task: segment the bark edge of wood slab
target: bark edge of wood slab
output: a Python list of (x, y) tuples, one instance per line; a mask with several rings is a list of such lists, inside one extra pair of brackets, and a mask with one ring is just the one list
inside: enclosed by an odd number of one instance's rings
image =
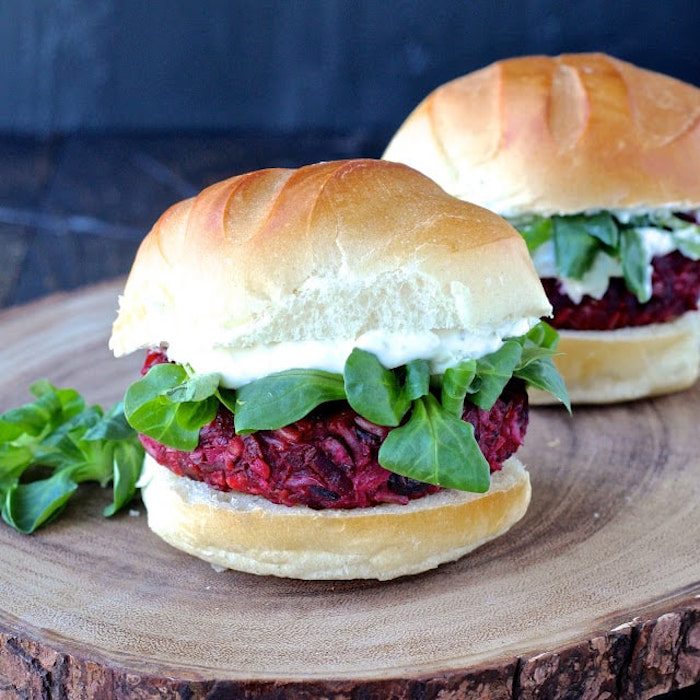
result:
[[(700, 460), (694, 443), (700, 388), (682, 394), (623, 406), (578, 410), (574, 424), (555, 408), (534, 411), (526, 446), (520, 453), (533, 478), (533, 502), (526, 519), (507, 535), (460, 561), (422, 575), (389, 582), (298, 582), (214, 572), (210, 567), (165, 545), (147, 530), (144, 515), (103, 520), (99, 512), (109, 497), (98, 488), (87, 489), (70, 507), (64, 518), (32, 537), (23, 537), (0, 525), (0, 698), (131, 698), (318, 697), (645, 698), (700, 682), (700, 563), (696, 552), (700, 536)], [(105, 346), (121, 281), (57, 296), (0, 313), (0, 410), (26, 400), (28, 383), (42, 376), (83, 391), (90, 400), (109, 403), (136, 377), (142, 357), (113, 361)]]
[(61, 651), (13, 631), (0, 628), (0, 693), (3, 698), (62, 698), (76, 696), (92, 700), (113, 700), (164, 697), (210, 700), (217, 698), (354, 698), (381, 697), (426, 699), (476, 697), (497, 700), (524, 700), (532, 698), (648, 698), (700, 682), (700, 601), (697, 594), (683, 604), (652, 618), (640, 617), (580, 642), (527, 657), (504, 658), (498, 663), (471, 668), (447, 670), (426, 675), (398, 677), (375, 680), (319, 679), (304, 681), (186, 680), (139, 673)]

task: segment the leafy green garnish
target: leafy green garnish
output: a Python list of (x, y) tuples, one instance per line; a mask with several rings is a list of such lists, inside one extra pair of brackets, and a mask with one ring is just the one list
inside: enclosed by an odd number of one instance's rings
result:
[(215, 395), (222, 404), (232, 413), (236, 413), (236, 393), (234, 390), (221, 387), (219, 387), (216, 392)]
[(218, 388), (220, 378), (218, 374), (208, 373), (210, 374), (197, 374), (190, 376), (182, 383), (166, 391), (164, 395), (170, 402), (177, 403), (198, 402), (207, 399), (215, 394)]
[(475, 360), (465, 361), (454, 367), (446, 370), (443, 376), (441, 388), (441, 403), (445, 411), (450, 414), (457, 417), (461, 417), (463, 411), (465, 398), (468, 390), (476, 376), (477, 364)]
[(559, 341), (559, 335), (555, 329), (546, 322), (542, 321), (536, 325), (526, 334), (522, 340), (524, 347), (540, 347), (553, 351), (557, 348)]
[(499, 350), (476, 361), (469, 361), (447, 370), (443, 377), (441, 387), (441, 400), (443, 408), (452, 415), (461, 416), (465, 397), (469, 394), (469, 400), (484, 410), (490, 410), (512, 377), (523, 379), (526, 383), (551, 394), (571, 410), (569, 397), (565, 385), (552, 361), (559, 337), (555, 330), (542, 321), (521, 338), (506, 341)]
[(546, 322), (540, 322), (524, 336), (517, 340), (523, 346), (520, 359), (513, 372), (513, 376), (521, 379), (529, 385), (546, 392), (552, 395), (564, 405), (571, 414), (571, 405), (569, 395), (565, 384), (554, 364), (553, 360), (559, 340), (557, 332)]
[(136, 485), (140, 476), (143, 463), (143, 449), (140, 444), (133, 441), (122, 441), (115, 445), (114, 451), (113, 492), (113, 502), (104, 509), (103, 514), (108, 517), (114, 515), (133, 499), (136, 491)]
[(700, 226), (684, 222), (686, 225), (675, 229), (673, 233), (674, 240), (680, 252), (686, 257), (695, 261), (700, 260)]
[(382, 466), (395, 473), (424, 482), (461, 490), (482, 493), (488, 490), (490, 483), (490, 468), (475, 439), (473, 426), (450, 413), (442, 407), (432, 394), (415, 401), (410, 419), (406, 424), (390, 432), (379, 450), (379, 461)]
[(124, 406), (123, 402), (119, 402), (94, 425), (85, 433), (85, 440), (114, 440), (112, 441), (124, 440), (133, 436), (134, 430), (129, 424), (124, 414)]
[(563, 277), (580, 280), (591, 267), (600, 248), (600, 240), (590, 232), (586, 224), (586, 216), (555, 216), (553, 220), (553, 239), (557, 269)]
[(571, 412), (571, 404), (565, 384), (561, 376), (552, 362), (551, 358), (545, 358), (532, 362), (521, 368), (516, 370), (514, 376), (524, 380), (527, 384), (550, 394), (562, 402), (569, 412)]
[(639, 233), (634, 229), (626, 229), (621, 231), (620, 246), (620, 255), (624, 279), (627, 287), (637, 298), (640, 303), (646, 303), (652, 297), (652, 269), (645, 258), (643, 245)]
[(398, 426), (410, 405), (410, 401), (400, 384), (395, 373), (383, 367), (375, 355), (364, 350), (355, 348), (346, 361), (344, 371), (344, 387), (348, 402), (355, 411), (367, 419), (379, 425)]
[(525, 240), (531, 254), (550, 239), (553, 245), (557, 272), (560, 277), (581, 280), (592, 268), (598, 255), (606, 255), (620, 263), (627, 288), (642, 304), (650, 300), (652, 293), (652, 268), (649, 253), (643, 245), (642, 232), (644, 228), (652, 228), (669, 237), (673, 248), (692, 260), (700, 260), (700, 227), (672, 213), (663, 211), (634, 216), (622, 222), (608, 212), (553, 217), (549, 218), (535, 216), (514, 218), (510, 221), (519, 231)]
[[(167, 363), (153, 366), (144, 377), (130, 386), (126, 393), (124, 401), (124, 411), (129, 424), (136, 430), (178, 450), (191, 451), (198, 445), (200, 428), (214, 419), (218, 406), (218, 402), (214, 395), (218, 387), (206, 378), (202, 383), (195, 378), (190, 378), (185, 368), (180, 365)], [(198, 400), (189, 400), (189, 396), (198, 396)]]
[(406, 377), (404, 391), (406, 398), (410, 402), (427, 395), (430, 389), (430, 367), (428, 362), (424, 360), (416, 360), (409, 362), (406, 366)]
[(465, 400), (485, 410), (491, 409), (512, 377), (519, 377), (540, 389), (549, 390), (569, 408), (568, 394), (552, 362), (558, 337), (552, 328), (541, 322), (522, 338), (507, 340), (498, 351), (477, 360), (469, 360), (446, 370), (442, 376), (431, 377), (429, 362), (417, 359), (398, 369), (386, 369), (374, 354), (355, 348), (347, 359), (342, 376), (319, 370), (297, 369), (276, 373), (251, 382), (236, 390), (218, 387), (212, 375), (191, 375), (184, 367), (174, 364), (158, 364), (126, 391), (125, 412), (131, 426), (168, 446), (189, 450), (196, 447), (201, 426), (212, 420), (220, 403), (233, 411), (236, 432), (240, 434), (283, 428), (306, 416), (321, 404), (345, 399), (359, 415), (376, 424), (392, 428), (379, 453), (379, 464), (395, 473), (447, 487), (480, 492), (488, 488), (489, 468), (475, 440), (473, 427), (462, 419)]
[(552, 219), (538, 216), (529, 216), (516, 219), (511, 221), (512, 225), (518, 229), (525, 241), (529, 251), (531, 254), (552, 237), (553, 229)]
[(69, 469), (64, 469), (45, 479), (23, 484), (16, 482), (7, 490), (4, 501), (2, 513), (3, 520), (21, 533), (28, 534), (33, 532), (39, 527), (58, 515), (72, 495), (78, 488), (78, 484), (73, 480)]
[(237, 390), (235, 406), (235, 423), (237, 433), (247, 433), (259, 430), (272, 430), (286, 426), (304, 417), (314, 409), (323, 403), (345, 399), (343, 379), (340, 375), (318, 370), (297, 369), (273, 374), (248, 384)]
[[(126, 422), (120, 403), (105, 415), (100, 407), (87, 405), (79, 393), (71, 389), (58, 389), (43, 379), (29, 388), (37, 400), (0, 415), (0, 508), (3, 520), (20, 532), (30, 533), (58, 516), (81, 482), (96, 481), (103, 486), (114, 482), (113, 502), (104, 510), (105, 515), (113, 515), (131, 500), (134, 494), (143, 459), (143, 450), (133, 429)], [(37, 475), (37, 467), (51, 472), (49, 476)]]
[(565, 218), (571, 222), (577, 221), (579, 225), (584, 226), (588, 234), (597, 239), (606, 246), (611, 249), (617, 248), (619, 239), (619, 233), (618, 226), (612, 215), (606, 212), (598, 212), (598, 213), (582, 216), (559, 217)]
[(485, 410), (490, 410), (503, 391), (505, 386), (511, 378), (520, 359), (523, 347), (515, 340), (510, 340), (505, 342), (499, 350), (478, 360), (476, 372), (479, 379), (476, 389), (471, 395), (470, 400), (476, 405)]

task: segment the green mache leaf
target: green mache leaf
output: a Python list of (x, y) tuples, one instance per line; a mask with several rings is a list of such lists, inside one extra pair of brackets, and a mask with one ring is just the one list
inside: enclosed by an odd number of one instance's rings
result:
[(85, 409), (59, 425), (50, 433), (33, 447), (33, 459), (34, 463), (60, 468), (81, 464), (86, 460), (81, 444), (84, 434), (103, 419), (102, 409), (96, 405)]
[(188, 378), (187, 372), (181, 365), (170, 363), (154, 365), (141, 379), (133, 383), (128, 389), (124, 401), (124, 411), (128, 421), (134, 409), (152, 401), (163, 399), (168, 391), (186, 382)]
[(640, 214), (629, 216), (625, 222), (619, 222), (621, 228), (653, 227), (660, 228), (665, 228), (666, 224), (662, 222), (660, 218), (654, 215), (648, 214)]
[(57, 389), (46, 380), (40, 380), (30, 387), (31, 393), (36, 397), (35, 401), (0, 414), (0, 443), (13, 440), (24, 434), (35, 437), (48, 433), (55, 426), (81, 412), (85, 406), (83, 399), (78, 393), (71, 389)]
[(58, 472), (47, 479), (43, 479), (26, 484), (15, 484), (6, 491), (2, 511), (2, 517), (7, 523), (22, 533), (27, 534), (31, 533), (57, 515), (63, 508), (79, 485), (72, 479), (71, 469), (66, 469)]
[(20, 475), (25, 468), (31, 465), (33, 458), (33, 453), (31, 447), (18, 441), (17, 443), (13, 443), (7, 442), (0, 444), (0, 483), (16, 472)]
[(36, 401), (8, 411), (0, 415), (0, 441), (11, 440), (23, 434), (27, 434), (35, 437), (48, 430), (62, 409), (58, 397), (46, 395), (39, 397)]
[(569, 395), (565, 384), (561, 376), (550, 358), (540, 358), (522, 367), (515, 370), (514, 376), (521, 378), (528, 384), (538, 389), (548, 392), (562, 403), (571, 414), (571, 407)]
[(416, 480), (449, 488), (480, 493), (486, 492), (490, 484), (490, 468), (475, 439), (473, 426), (452, 415), (442, 408), (435, 397), (431, 394), (414, 402), (412, 414), (406, 424), (391, 431), (379, 450), (379, 463), (390, 471)]
[(115, 447), (121, 442), (101, 441), (81, 441), (79, 445), (81, 452), (81, 459), (72, 463), (72, 479), (78, 483), (93, 481), (99, 482), (103, 488), (110, 482), (113, 476), (113, 459)]
[(140, 407), (127, 417), (131, 425), (139, 432), (149, 436), (161, 443), (179, 450), (192, 451), (197, 447), (199, 440), (199, 433), (202, 427), (213, 420), (217, 412), (218, 402), (213, 397), (202, 402), (192, 402), (176, 404), (165, 401), (161, 402), (155, 401)]
[(240, 434), (263, 430), (272, 430), (286, 426), (304, 417), (320, 404), (345, 398), (343, 379), (340, 375), (318, 370), (296, 369), (273, 374), (250, 383), (238, 389), (236, 393), (235, 416), (236, 432)]
[(619, 241), (619, 230), (614, 218), (608, 212), (600, 212), (595, 214), (576, 217), (582, 220), (585, 224), (587, 232), (609, 247), (613, 249), (617, 248)]
[(128, 422), (137, 431), (175, 449), (189, 451), (195, 449), (198, 443), (200, 429), (215, 417), (218, 407), (218, 400), (212, 396), (200, 402), (189, 402), (177, 403), (170, 400), (167, 395), (167, 391), (185, 383), (189, 378), (183, 366), (172, 364), (161, 364), (152, 367), (144, 377), (133, 384), (127, 390), (124, 402), (124, 411)]
[(103, 510), (104, 516), (111, 517), (119, 511), (132, 500), (136, 492), (136, 486), (142, 470), (144, 450), (138, 441), (125, 441), (117, 444), (114, 449), (113, 464), (113, 502)]
[(22, 436), (37, 437), (43, 432), (47, 432), (51, 418), (50, 414), (41, 406), (31, 403), (8, 411), (0, 415), (0, 443), (10, 442)]
[(176, 414), (177, 423), (186, 431), (193, 433), (196, 437), (192, 443), (192, 447), (185, 449), (192, 450), (198, 445), (198, 437), (200, 429), (212, 421), (216, 415), (218, 408), (218, 402), (215, 397), (211, 397), (201, 402), (188, 402), (177, 404), (178, 408)]
[[(0, 494), (4, 494), (10, 487), (17, 483), (24, 472), (28, 467), (32, 465), (32, 452), (28, 447), (24, 446), (8, 444), (0, 445)], [(0, 498), (0, 503), (2, 502), (2, 498)]]
[(640, 227), (649, 226), (666, 229), (674, 231), (694, 225), (679, 217), (670, 211), (659, 211), (652, 212), (639, 218), (646, 219), (646, 221), (638, 221), (636, 217), (631, 220), (630, 225), (633, 227)]
[(633, 229), (625, 229), (621, 231), (620, 248), (620, 256), (623, 274), (627, 288), (635, 295), (640, 303), (646, 303), (652, 297), (652, 270), (646, 257), (642, 240), (638, 232)]
[(534, 253), (539, 247), (552, 238), (553, 230), (553, 224), (551, 218), (535, 216), (530, 216), (511, 219), (510, 222), (519, 232), (524, 239), (530, 253)]
[(56, 435), (57, 431), (66, 424), (76, 420), (75, 416), (83, 410), (85, 405), (83, 400), (77, 392), (67, 389), (57, 389), (46, 380), (40, 380), (31, 386), (30, 391), (36, 397), (35, 401), (6, 412), (0, 416), (0, 489), (5, 493), (16, 484), (26, 469), (35, 464), (56, 468), (71, 464), (71, 456), (80, 455), (72, 440), (68, 446), (70, 455), (66, 455), (58, 443), (64, 438), (64, 434)]
[(13, 440), (25, 433), (20, 422), (12, 422), (11, 420), (7, 420), (0, 416), (0, 446)]
[(575, 216), (556, 216), (552, 218), (553, 224), (553, 237), (557, 269), (561, 277), (580, 280), (589, 271), (600, 249), (600, 239), (590, 232), (586, 223), (587, 216), (581, 215)]
[(61, 437), (68, 434), (78, 434), (82, 437), (87, 431), (91, 429), (102, 421), (104, 417), (103, 410), (97, 405), (84, 408), (81, 412), (64, 419), (61, 424), (54, 428), (49, 436), (46, 437), (44, 441), (52, 445)]
[(526, 346), (530, 344), (537, 346), (554, 350), (558, 346), (559, 340), (559, 334), (554, 328), (544, 321), (541, 321), (531, 329), (524, 337), (524, 342)]
[(165, 396), (172, 402), (179, 403), (197, 401), (202, 401), (214, 395), (219, 387), (220, 375), (216, 373), (209, 373), (207, 374), (196, 374), (188, 378), (184, 383), (166, 391)]
[(42, 405), (50, 412), (51, 416), (59, 422), (69, 419), (83, 411), (85, 408), (85, 402), (83, 398), (76, 390), (69, 388), (57, 388), (46, 379), (42, 379), (34, 383), (30, 386), (30, 392), (39, 400), (34, 403)]
[(476, 375), (477, 364), (475, 360), (469, 360), (463, 362), (456, 366), (446, 370), (443, 376), (441, 391), (441, 401), (443, 409), (451, 415), (456, 417), (461, 418), (464, 407), (464, 401), (470, 386)]
[(515, 371), (525, 368), (530, 364), (539, 360), (552, 357), (556, 352), (550, 348), (533, 346), (525, 346), (522, 351), (521, 357)]
[(398, 426), (409, 407), (410, 403), (399, 382), (395, 373), (383, 367), (375, 355), (367, 351), (355, 348), (347, 359), (344, 370), (344, 391), (350, 406), (359, 414), (375, 424), (387, 426)]
[[(41, 380), (30, 387), (37, 400), (0, 416), (0, 507), (4, 521), (22, 533), (29, 533), (57, 516), (71, 495), (82, 481), (97, 481), (105, 486), (115, 478), (114, 512), (133, 494), (135, 481), (132, 477), (137, 459), (139, 472), (143, 450), (133, 429), (125, 423), (122, 406), (118, 404), (105, 416), (99, 406), (87, 406), (78, 392), (72, 389), (58, 389), (46, 380)], [(24, 471), (34, 465), (55, 470), (50, 477), (24, 483), (22, 479)]]
[(424, 360), (415, 360), (405, 365), (406, 375), (404, 390), (405, 395), (409, 402), (411, 402), (428, 394), (430, 389), (430, 366), (428, 362)]
[(690, 224), (683, 222), (685, 226), (674, 231), (673, 234), (674, 241), (679, 251), (686, 257), (695, 261), (700, 260), (700, 226)]
[(235, 413), (236, 394), (235, 390), (219, 387), (215, 395), (218, 400), (232, 413)]
[(62, 388), (55, 390), (61, 406), (62, 419), (67, 420), (80, 413), (84, 410), (86, 405), (84, 399), (76, 390), (68, 388)]
[(123, 402), (119, 402), (112, 407), (109, 412), (102, 417), (101, 420), (88, 429), (82, 439), (89, 441), (102, 440), (123, 440), (132, 437), (135, 433), (134, 429), (130, 426), (124, 414), (124, 406)]
[(522, 346), (522, 353), (516, 369), (520, 369), (539, 359), (553, 357), (556, 353), (556, 348), (559, 342), (559, 335), (556, 330), (544, 322), (540, 322), (525, 335), (518, 339)]
[[(74, 435), (67, 434), (51, 440), (44, 441), (32, 446), (32, 464), (40, 465), (57, 469), (62, 469), (83, 462), (83, 454), (78, 444), (79, 438)], [(53, 438), (53, 434), (48, 437)]]
[(490, 410), (503, 391), (505, 386), (511, 378), (514, 370), (520, 360), (523, 348), (517, 340), (507, 340), (499, 350), (482, 358), (477, 361), (477, 374), (479, 381), (476, 386), (476, 391), (470, 395), (470, 400), (477, 406), (485, 410)]
[(56, 387), (45, 378), (38, 380), (30, 385), (29, 390), (30, 393), (37, 398), (44, 396), (56, 396), (57, 391)]

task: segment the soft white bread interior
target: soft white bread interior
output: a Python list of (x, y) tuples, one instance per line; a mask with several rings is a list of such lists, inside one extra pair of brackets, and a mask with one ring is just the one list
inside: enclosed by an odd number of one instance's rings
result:
[(142, 243), (129, 276), (109, 345), (117, 355), (185, 336), (214, 347), (241, 349), (285, 341), (351, 339), (371, 330), (409, 333), (440, 329), (490, 330), (510, 322), (547, 315), (551, 310), (520, 236), (505, 221), (488, 211), (449, 196), (425, 176), (405, 166), (374, 159), (322, 163), (296, 169), (269, 169), (238, 176), (208, 187), (196, 197), (180, 202), (165, 212)]
[[(696, 382), (700, 371), (700, 312), (689, 312), (672, 322), (608, 331), (580, 331), (560, 330), (559, 354), (554, 361), (566, 382), (572, 403), (610, 403), (669, 393), (687, 388)], [(549, 394), (530, 389), (530, 403), (541, 405), (555, 403)]]
[(571, 213), (600, 209), (697, 208), (700, 204), (700, 88), (598, 53), (553, 56), (533, 56), (503, 60), (438, 87), (414, 110), (397, 132), (382, 157), (388, 160), (405, 163), (427, 174), (448, 192), (460, 198), (477, 203), (503, 215)]
[(305, 579), (337, 580), (346, 579), (390, 579), (431, 569), (444, 562), (453, 561), (505, 532), (524, 515), (530, 502), (531, 490), (528, 472), (515, 457), (506, 461), (502, 471), (493, 474), (490, 490), (482, 495), (449, 490), (415, 500), (406, 505), (387, 505), (349, 510), (314, 510), (301, 506), (290, 507), (274, 504), (260, 497), (216, 490), (203, 483), (177, 476), (147, 455), (145, 459), (142, 496), (148, 511), (148, 524), (153, 531), (171, 545), (218, 566), (258, 574)]

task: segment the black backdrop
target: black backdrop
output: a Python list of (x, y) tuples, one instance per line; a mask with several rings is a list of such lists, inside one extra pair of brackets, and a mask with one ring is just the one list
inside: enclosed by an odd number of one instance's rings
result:
[(700, 84), (700, 0), (461, 0), (113, 0), (0, 0), (0, 131), (41, 135), (88, 130), (261, 130), (265, 131), (393, 129), (420, 98), (440, 83), (501, 57), (527, 53), (603, 50), (636, 63)]

